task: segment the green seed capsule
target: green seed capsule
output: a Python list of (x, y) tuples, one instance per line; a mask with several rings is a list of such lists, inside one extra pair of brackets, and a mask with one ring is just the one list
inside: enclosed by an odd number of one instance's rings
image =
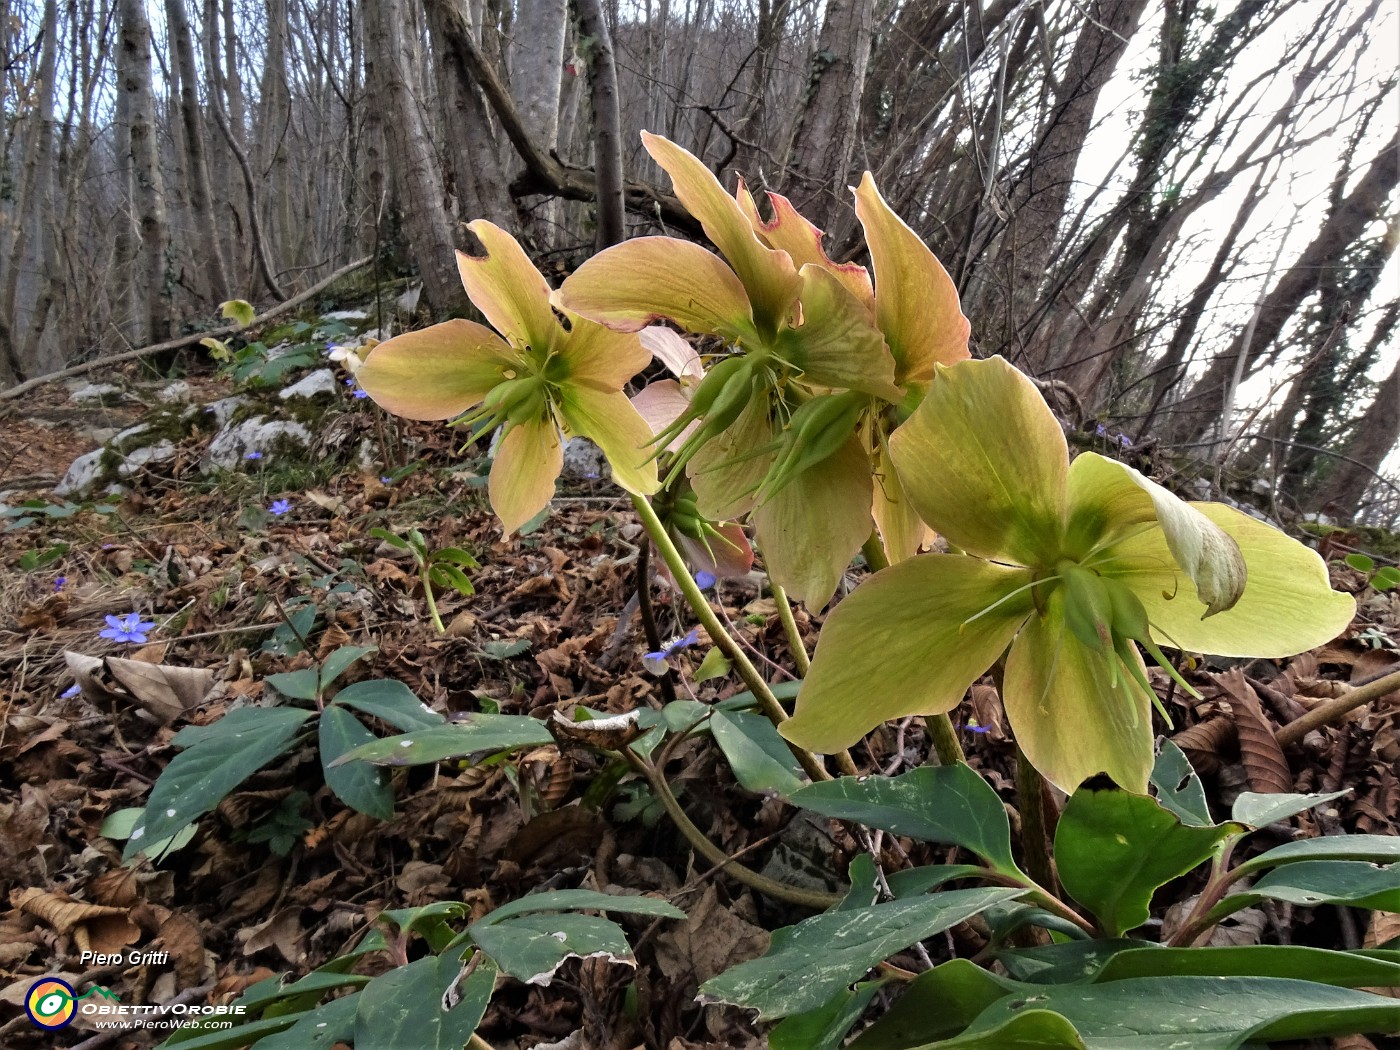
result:
[(851, 438), (860, 415), (869, 404), (869, 396), (854, 390), (839, 394), (819, 396), (801, 405), (792, 415), (779, 455), (763, 481), (761, 500), (767, 500), (805, 471), (836, 454)]
[(1056, 569), (1064, 585), (1064, 612), (1066, 624), (1072, 634), (1086, 647), (1103, 654), (1113, 652), (1113, 605), (1109, 588), (1097, 573), (1070, 562), (1064, 562)]

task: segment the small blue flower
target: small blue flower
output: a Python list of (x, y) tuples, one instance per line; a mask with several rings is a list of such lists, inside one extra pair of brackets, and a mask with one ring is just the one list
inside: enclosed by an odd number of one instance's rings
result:
[(684, 637), (674, 638), (663, 644), (660, 650), (652, 652), (648, 652), (643, 655), (643, 665), (651, 673), (659, 677), (664, 675), (670, 667), (666, 658), (698, 643), (698, 628), (694, 628)]
[(285, 499), (274, 500), (269, 507), (270, 513), (276, 516), (282, 515), (288, 512), (291, 508), (291, 502)]
[(60, 695), (60, 699), (70, 699), (80, 694), (81, 692), (81, 686), (75, 683), (66, 690)]
[(381, 476), (379, 480), (383, 485), (389, 485), (393, 483), (393, 479), (388, 476)]
[(263, 452), (255, 450), (246, 453), (244, 458), (247, 460), (260, 460), (263, 456)]
[(702, 591), (707, 590), (715, 586), (716, 580), (716, 576), (712, 573), (706, 570), (700, 570), (694, 576), (695, 582)]
[(367, 391), (362, 389), (358, 389), (353, 392), (353, 397), (358, 400), (367, 398), (369, 396)]
[(1095, 432), (1096, 436), (1103, 438), (1107, 437), (1107, 433), (1108, 433), (1106, 425), (1102, 423), (1098, 423), (1095, 428)]
[(979, 734), (984, 734), (988, 732), (990, 728), (989, 726), (982, 726), (977, 723), (975, 719), (969, 719), (963, 728), (971, 732)]
[(146, 643), (148, 632), (156, 628), (155, 622), (143, 622), (138, 612), (121, 617), (110, 615), (104, 616), (108, 627), (100, 632), (99, 636), (116, 642), (131, 643)]
[(67, 581), (65, 576), (58, 576), (53, 583), (53, 590), (56, 594), (63, 589)]
[(354, 377), (351, 377), (344, 380), (344, 384), (348, 386), (354, 385), (355, 381)]
[(1124, 434), (1120, 434), (1118, 440), (1123, 448), (1130, 448), (1132, 444), (1132, 441), (1128, 435)]

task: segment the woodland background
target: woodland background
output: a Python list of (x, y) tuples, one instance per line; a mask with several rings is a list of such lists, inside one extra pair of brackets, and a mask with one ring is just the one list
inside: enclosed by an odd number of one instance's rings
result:
[(0, 0), (0, 386), (216, 324), (218, 303), (237, 296), (267, 305), (289, 297), (358, 257), (376, 255), (379, 273), (418, 271), (425, 313), (467, 311), (451, 249), (471, 247), (462, 223), (483, 216), (521, 235), (546, 271), (562, 275), (598, 245), (618, 239), (622, 201), (627, 235), (689, 228), (637, 138), (641, 128), (663, 133), (700, 155), (724, 178), (787, 194), (826, 233), (833, 258), (860, 258), (859, 232), (845, 190), (868, 168), (893, 206), (934, 248), (958, 284), (978, 355), (1002, 354), (1055, 389), (1107, 435), (1201, 466), (1217, 485), (1247, 477), (1278, 509), (1395, 525), (1400, 492), (1383, 468), (1400, 432), (1396, 48), (1395, 0), (949, 0), (184, 0)]

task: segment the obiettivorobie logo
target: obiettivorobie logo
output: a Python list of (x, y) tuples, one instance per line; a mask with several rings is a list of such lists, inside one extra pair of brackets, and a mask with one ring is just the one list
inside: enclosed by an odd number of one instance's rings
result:
[(33, 1024), (42, 1029), (53, 1030), (64, 1028), (71, 1024), (77, 1014), (77, 1002), (94, 995), (119, 1003), (118, 997), (106, 988), (95, 986), (80, 995), (65, 981), (58, 978), (46, 977), (36, 982), (30, 989), (25, 1000), (26, 1013)]

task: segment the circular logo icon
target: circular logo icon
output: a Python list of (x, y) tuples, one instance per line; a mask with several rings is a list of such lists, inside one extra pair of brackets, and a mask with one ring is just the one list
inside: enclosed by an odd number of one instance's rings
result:
[(37, 1026), (44, 1029), (60, 1029), (72, 1023), (76, 1012), (76, 995), (73, 988), (63, 980), (47, 977), (39, 980), (30, 989), (25, 1001), (25, 1006), (29, 1019)]

